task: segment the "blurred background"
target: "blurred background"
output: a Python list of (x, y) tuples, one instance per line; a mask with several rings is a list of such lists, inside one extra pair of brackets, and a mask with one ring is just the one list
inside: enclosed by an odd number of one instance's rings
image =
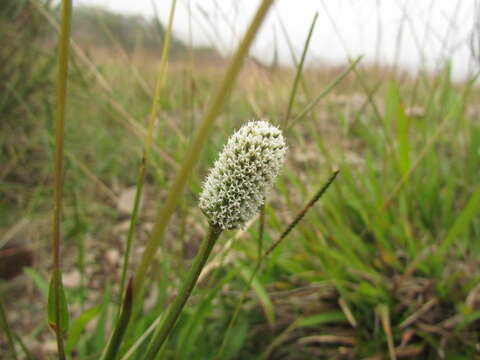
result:
[[(414, 72), (424, 69), (435, 72), (443, 67), (446, 61), (452, 61), (454, 77), (464, 79), (473, 73), (475, 64), (472, 55), (472, 32), (477, 21), (476, 1), (470, 0), (457, 2), (445, 0), (419, 2), (406, 0), (388, 2), (377, 0), (358, 1), (350, 0), (308, 2), (278, 1), (259, 34), (251, 54), (261, 62), (267, 64), (276, 61), (283, 65), (292, 65), (289, 47), (283, 39), (286, 30), (296, 53), (300, 54), (310, 24), (309, 20), (315, 12), (319, 11), (319, 18), (310, 48), (308, 64), (314, 66), (344, 63), (346, 58), (363, 55), (366, 62), (402, 66)], [(195, 46), (212, 46), (225, 56), (234, 50), (258, 4), (258, 1), (189, 1), (179, 5), (174, 28), (175, 33), (184, 43)], [(77, 5), (99, 6), (123, 14), (140, 15), (151, 18), (156, 16), (166, 24), (170, 2), (136, 1), (134, 5), (130, 1), (82, 0)]]
[[(235, 87), (177, 209), (150, 280), (143, 318), (135, 323), (134, 338), (140, 337), (172, 297), (199, 245), (207, 225), (196, 204), (203, 179), (229, 135), (249, 118), (267, 118), (284, 130), (289, 148), (288, 161), (265, 209), (264, 242), (259, 246), (257, 218), (242, 231), (225, 235), (200, 286), (169, 341), (167, 355), (173, 359), (214, 359), (223, 343), (225, 359), (269, 358), (274, 359), (473, 359), (479, 357), (480, 279), (478, 272), (480, 221), (480, 117), (478, 75), (480, 68), (480, 8), (477, 0), (367, 0), (305, 1), (277, 0), (256, 38)], [(63, 276), (72, 319), (83, 319), (66, 347), (73, 359), (97, 359), (112, 324), (125, 245), (133, 203), (137, 174), (172, 0), (74, 0), (66, 127), (62, 259)], [(50, 260), (54, 130), (59, 2), (44, 0), (2, 0), (0, 7), (0, 283), (7, 320), (17, 337), (19, 358), (55, 359), (56, 344), (45, 319)], [(156, 213), (233, 54), (260, 2), (255, 0), (177, 0), (167, 74), (161, 93), (152, 151), (129, 273), (135, 268), (154, 223)], [(341, 171), (334, 185), (262, 267), (252, 284), (247, 283), (257, 260), (257, 247), (272, 244), (336, 168)], [(248, 290), (238, 321), (232, 327), (230, 338), (223, 339), (232, 314), (244, 289)], [(9, 348), (3, 332), (0, 338), (0, 355)], [(358, 66), (351, 65), (361, 55)], [(141, 350), (131, 358), (141, 358)]]

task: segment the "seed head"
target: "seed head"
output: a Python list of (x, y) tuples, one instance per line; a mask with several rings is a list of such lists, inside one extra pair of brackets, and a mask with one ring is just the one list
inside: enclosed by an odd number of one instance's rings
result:
[(250, 218), (256, 214), (263, 203), (266, 194), (271, 188), (284, 160), (286, 149), (286, 145), (281, 131), (266, 121), (250, 121), (231, 136), (215, 163), (203, 185), (203, 190), (200, 196), (199, 206), (206, 215), (211, 223), (223, 229), (234, 229), (242, 227)]

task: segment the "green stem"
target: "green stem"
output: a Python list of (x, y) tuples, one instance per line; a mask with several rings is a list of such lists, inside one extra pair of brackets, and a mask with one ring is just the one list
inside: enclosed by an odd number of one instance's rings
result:
[(65, 360), (63, 334), (60, 312), (60, 260), (59, 256), (60, 252), (60, 222), (62, 198), (62, 172), (63, 146), (65, 115), (68, 68), (68, 61), (70, 38), (70, 28), (72, 8), (72, 0), (62, 0), (62, 20), (59, 45), (59, 53), (58, 60), (59, 64), (58, 71), (57, 104), (55, 155), (54, 205), (52, 246), (53, 250), (53, 265), (54, 287), (55, 309), (56, 333), (59, 360)]
[(171, 187), (163, 206), (159, 212), (149, 240), (143, 253), (141, 261), (135, 274), (134, 281), (135, 299), (137, 299), (137, 294), (140, 294), (143, 286), (145, 275), (149, 267), (162, 240), (164, 231), (166, 227), (184, 188), (190, 173), (193, 168), (198, 161), (201, 151), (208, 138), (216, 118), (220, 113), (233, 87), (236, 78), (242, 66), (243, 60), (248, 53), (250, 47), (269, 9), (274, 0), (263, 0), (239, 47), (228, 68), (224, 78), (211, 104), (208, 109), (187, 153), (184, 158), (182, 167), (176, 176)]
[(147, 353), (143, 360), (153, 360), (156, 356), (168, 336), (193, 289), (215, 243), (222, 231), (221, 229), (212, 225), (209, 228), (209, 232), (202, 242), (200, 249), (192, 265), (191, 269), (178, 294), (174, 301), (171, 305), (166, 316), (159, 327), (158, 326), (147, 349)]
[[(146, 153), (144, 152), (141, 162), (137, 179), (136, 190), (133, 208), (130, 221), (129, 229), (127, 237), (125, 252), (123, 260), (122, 270), (118, 296), (119, 296), (119, 304), (121, 304), (124, 299), (124, 292), (131, 249), (133, 241), (133, 237), (135, 230), (136, 226), (136, 222), (138, 215), (138, 211), (144, 182), (146, 167)], [(120, 317), (121, 307), (119, 307), (117, 317)]]
[(15, 360), (17, 359), (17, 355), (13, 338), (13, 334), (9, 325), (6, 315), (2, 296), (0, 295), (0, 317), (3, 327), (4, 330), (7, 336), (8, 344), (9, 345), (12, 357)]
[(114, 360), (120, 348), (121, 342), (127, 328), (129, 320), (131, 316), (132, 310), (133, 297), (132, 290), (132, 283), (131, 279), (126, 289), (126, 290), (119, 318), (112, 335), (105, 349), (104, 354), (102, 354), (101, 360)]
[(251, 287), (253, 280), (256, 275), (262, 264), (263, 238), (265, 226), (265, 203), (261, 206), (260, 211), (258, 243), (258, 253), (256, 265), (243, 291), (242, 295), (235, 308), (234, 313), (230, 321), (223, 337), (222, 343), (218, 352), (215, 359), (222, 359), (225, 348), (229, 339), (230, 333), (235, 323), (240, 311), (242, 306)]

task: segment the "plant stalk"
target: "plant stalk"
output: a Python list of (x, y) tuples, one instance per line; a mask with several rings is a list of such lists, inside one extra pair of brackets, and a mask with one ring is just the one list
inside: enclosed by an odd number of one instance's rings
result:
[(121, 309), (120, 315), (112, 335), (102, 355), (101, 360), (114, 360), (120, 348), (122, 339), (124, 335), (126, 330), (132, 313), (133, 301), (132, 286), (132, 282), (130, 278), (126, 291)]
[(210, 225), (207, 236), (203, 240), (197, 255), (187, 276), (177, 296), (174, 301), (170, 306), (167, 314), (161, 324), (156, 330), (148, 347), (144, 360), (151, 360), (155, 359), (163, 344), (168, 336), (191, 293), (206, 262), (214, 246), (222, 231), (220, 228), (213, 225)]
[(260, 209), (259, 225), (258, 234), (258, 254), (256, 264), (254, 269), (245, 287), (241, 297), (236, 306), (232, 317), (229, 322), (228, 326), (226, 330), (219, 350), (215, 358), (216, 359), (222, 359), (224, 351), (230, 335), (231, 330), (236, 321), (242, 306), (251, 287), (252, 282), (256, 275), (262, 264), (263, 239), (265, 227), (265, 202)]
[(12, 359), (16, 360), (18, 359), (17, 354), (15, 348), (13, 333), (9, 325), (5, 310), (3, 301), (2, 294), (0, 294), (0, 318), (4, 332), (6, 333), (8, 342), (8, 345), (10, 348)]
[(60, 312), (60, 260), (59, 256), (60, 252), (60, 223), (62, 203), (62, 170), (64, 129), (68, 70), (68, 65), (72, 4), (72, 0), (62, 0), (62, 5), (61, 12), (62, 20), (59, 45), (58, 66), (57, 101), (57, 107), (55, 135), (55, 164), (54, 197), (53, 230), (52, 240), (53, 258), (54, 293), (55, 301), (55, 310), (56, 332), (58, 355), (60, 360), (64, 360), (65, 356), (63, 338), (63, 333)]

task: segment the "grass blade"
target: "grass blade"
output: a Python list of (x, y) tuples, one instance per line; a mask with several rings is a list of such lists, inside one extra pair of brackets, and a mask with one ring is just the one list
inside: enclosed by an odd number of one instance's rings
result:
[(57, 341), (58, 355), (60, 360), (65, 359), (63, 337), (68, 324), (63, 322), (68, 320), (68, 311), (66, 307), (66, 301), (64, 297), (60, 269), (60, 222), (62, 203), (62, 177), (64, 132), (66, 100), (70, 36), (72, 5), (72, 0), (62, 0), (62, 5), (61, 12), (62, 20), (60, 36), (58, 62), (59, 62), (58, 72), (57, 95), (57, 113), (55, 131), (55, 165), (53, 227), (52, 244), (53, 252), (53, 274), (50, 288), (49, 301), (49, 322), (50, 326), (54, 325), (56, 334)]
[(321, 100), (335, 88), (351, 71), (355, 69), (356, 65), (359, 63), (363, 56), (360, 56), (351, 63), (348, 68), (347, 68), (334, 80), (316, 97), (302, 110), (300, 114), (296, 116), (294, 120), (291, 123), (289, 127), (290, 128), (309, 111)]
[(325, 323), (334, 322), (347, 322), (347, 319), (344, 313), (340, 311), (333, 312), (321, 313), (301, 318), (296, 321), (296, 327), (308, 327), (320, 325)]
[(5, 310), (2, 296), (0, 295), (0, 319), (2, 326), (3, 329), (7, 336), (8, 347), (10, 348), (10, 352), (12, 357), (12, 359), (17, 360), (17, 354), (15, 349), (14, 338), (13, 334), (8, 322)]
[[(68, 305), (65, 294), (61, 279), (61, 272), (58, 281), (59, 288), (57, 289), (55, 285), (55, 278), (56, 277), (52, 276), (50, 281), (48, 297), (48, 323), (50, 327), (55, 333), (60, 333), (61, 337), (65, 337), (68, 331), (69, 324), (69, 320)], [(61, 316), (57, 317), (57, 312), (59, 310), (60, 315)], [(59, 291), (59, 297), (56, 296), (57, 291)], [(61, 323), (61, 327), (57, 326), (59, 322)], [(61, 319), (58, 322), (57, 319)]]
[(285, 124), (284, 128), (288, 128), (288, 121), (291, 115), (292, 109), (302, 72), (308, 49), (310, 42), (318, 17), (318, 12), (316, 12), (312, 21), (307, 38), (305, 42), (301, 58), (299, 64), (298, 64), (296, 73), (289, 99), (286, 116), (285, 120)]
[(336, 170), (322, 187), (313, 197), (296, 217), (290, 224), (275, 243), (271, 245), (269, 249), (265, 253), (263, 256), (264, 257), (268, 256), (283, 240), (293, 229), (303, 218), (311, 207), (320, 199), (330, 186), (333, 182), (339, 173), (339, 170)]

